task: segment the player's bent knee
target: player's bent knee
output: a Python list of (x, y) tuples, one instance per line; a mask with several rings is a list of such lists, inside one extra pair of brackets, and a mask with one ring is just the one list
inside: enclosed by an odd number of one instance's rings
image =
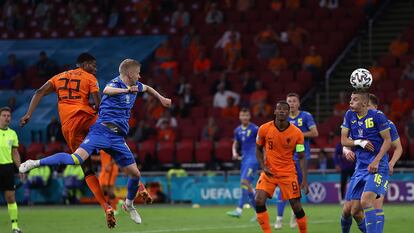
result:
[(257, 205), (256, 208), (256, 213), (262, 213), (266, 211), (267, 210), (265, 205)]
[(251, 184), (248, 180), (242, 180), (241, 183), (241, 188), (244, 189), (250, 190), (252, 189)]
[(350, 205), (345, 204), (343, 207), (342, 212), (342, 216), (346, 217), (350, 217), (352, 214), (352, 209)]
[(384, 196), (381, 196), (381, 197), (375, 200), (374, 199), (373, 206), (376, 210), (377, 209), (382, 209), (383, 207)]
[(303, 209), (301, 208), (300, 210), (296, 211), (294, 211), (294, 213), (297, 219), (300, 219), (304, 217), (305, 215), (305, 213)]
[(257, 197), (256, 196), (255, 201), (257, 207), (259, 205), (264, 206), (266, 201), (265, 202), (266, 199), (265, 198)]

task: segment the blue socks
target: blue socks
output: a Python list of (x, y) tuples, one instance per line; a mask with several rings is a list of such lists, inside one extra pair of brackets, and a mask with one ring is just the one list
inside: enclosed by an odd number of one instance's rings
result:
[(57, 165), (79, 165), (83, 163), (83, 161), (81, 157), (77, 154), (71, 154), (65, 153), (61, 152), (63, 153), (57, 153), (53, 155), (47, 157), (40, 160), (40, 166), (46, 166), (48, 165), (52, 166)]
[(249, 192), (248, 194), (248, 198), (249, 196), (251, 206), (256, 210), (255, 194), (255, 193), (253, 190), (252, 192)]
[(385, 218), (384, 214), (383, 209), (376, 209), (376, 213), (377, 227), (377, 233), (383, 233), (384, 223)]
[(365, 219), (363, 219), (359, 224), (358, 222), (358, 227), (361, 232), (365, 233), (366, 232), (366, 228)]
[(342, 233), (349, 233), (350, 231), (350, 230), (352, 223), (352, 217), (350, 216), (347, 218), (346, 219), (343, 215), (341, 218), (341, 223)]
[(249, 195), (247, 187), (242, 185), (241, 188), (242, 193), (241, 194), (241, 199), (240, 197), (238, 206), (240, 209), (244, 209), (243, 208), (244, 203), (246, 203), (249, 197), (248, 195)]
[(364, 208), (365, 219), (366, 227), (366, 233), (377, 233), (377, 219), (376, 210), (372, 207), (367, 207), (369, 208)]
[(135, 198), (139, 187), (139, 178), (133, 178), (129, 177), (127, 185), (127, 199), (133, 201), (134, 201)]

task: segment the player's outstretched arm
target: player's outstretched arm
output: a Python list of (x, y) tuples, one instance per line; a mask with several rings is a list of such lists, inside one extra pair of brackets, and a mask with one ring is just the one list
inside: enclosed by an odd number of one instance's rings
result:
[(54, 91), (52, 84), (48, 81), (43, 86), (36, 90), (36, 91), (31, 100), (28, 110), (24, 116), (20, 119), (20, 126), (22, 127), (26, 124), (27, 124), (30, 119), (33, 112), (36, 108), (42, 98), (47, 95)]
[(163, 96), (154, 89), (151, 87), (147, 85), (143, 85), (143, 91), (146, 92), (147, 92), (152, 95), (159, 99), (159, 100), (164, 107), (170, 107), (171, 105), (171, 99), (167, 98)]
[[(109, 86), (106, 86), (103, 91), (103, 94), (111, 96), (111, 95), (124, 94), (132, 92), (136, 89), (132, 87), (131, 87), (127, 89), (123, 88), (117, 88)], [(135, 91), (136, 93), (138, 90)]]
[(393, 154), (392, 158), (389, 163), (389, 174), (392, 175), (393, 173), (393, 169), (396, 163), (400, 158), (403, 152), (403, 149), (401, 143), (400, 138), (399, 138), (395, 140), (391, 143), (391, 146), (395, 149)]

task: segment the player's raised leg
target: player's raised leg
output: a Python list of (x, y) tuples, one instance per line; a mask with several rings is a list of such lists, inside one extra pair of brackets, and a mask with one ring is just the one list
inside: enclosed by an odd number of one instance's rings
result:
[(26, 173), (35, 168), (41, 166), (46, 166), (69, 165), (79, 165), (83, 163), (89, 156), (88, 152), (82, 148), (78, 148), (73, 154), (71, 154), (63, 152), (57, 153), (48, 157), (38, 160), (28, 160), (20, 165), (19, 170), (20, 173)]

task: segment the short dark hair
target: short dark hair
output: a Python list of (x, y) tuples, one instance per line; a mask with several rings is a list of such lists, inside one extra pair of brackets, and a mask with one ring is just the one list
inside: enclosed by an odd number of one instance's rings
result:
[(285, 105), (289, 108), (290, 108), (290, 105), (286, 102), (288, 101), (282, 100), (279, 101), (278, 100), (275, 106), (280, 105), (278, 104)]
[(96, 58), (90, 54), (88, 53), (82, 53), (78, 56), (77, 60), (77, 64), (81, 64), (85, 62), (89, 62), (96, 61)]
[(375, 95), (370, 93), (369, 96), (369, 101), (374, 105), (379, 106), (379, 98)]
[(240, 112), (246, 112), (250, 113), (250, 110), (248, 108), (244, 107), (240, 109)]
[(0, 110), (0, 114), (5, 111), (7, 111), (11, 113), (12, 111), (12, 109), (10, 107), (6, 106), (5, 107), (1, 107)]
[(288, 93), (286, 97), (286, 98), (291, 97), (296, 97), (300, 102), (300, 98), (299, 94), (292, 92), (290, 93)]

